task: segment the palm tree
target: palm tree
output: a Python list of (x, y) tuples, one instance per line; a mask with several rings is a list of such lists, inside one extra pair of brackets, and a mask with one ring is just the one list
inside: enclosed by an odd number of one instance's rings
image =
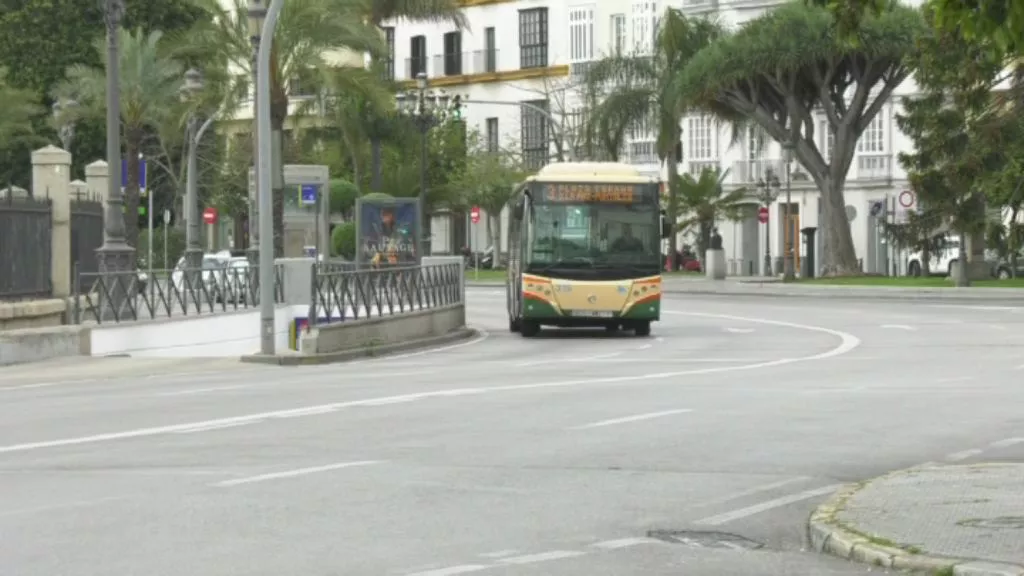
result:
[[(606, 87), (604, 97), (592, 114), (592, 121), (602, 139), (602, 146), (614, 159), (624, 137), (626, 127), (649, 122), (656, 132), (656, 151), (661, 162), (666, 163), (669, 194), (667, 213), (670, 222), (675, 222), (679, 213), (678, 186), (678, 167), (674, 157), (682, 135), (680, 120), (695, 107), (683, 99), (677, 78), (693, 56), (720, 36), (723, 30), (716, 22), (703, 18), (688, 18), (678, 9), (668, 8), (660, 21), (651, 54), (612, 55), (595, 63), (588, 73), (587, 81), (589, 85)], [(677, 236), (675, 228), (670, 237), (670, 249), (673, 254), (677, 252)]]
[(678, 229), (684, 230), (691, 227), (697, 227), (697, 240), (698, 257), (702, 260), (709, 245), (712, 232), (717, 222), (724, 220), (734, 220), (740, 217), (746, 202), (747, 189), (743, 188), (725, 192), (722, 184), (730, 171), (719, 172), (718, 168), (704, 168), (697, 179), (688, 173), (676, 177), (680, 212), (682, 214), (677, 223)]
[[(360, 67), (337, 65), (335, 58), (339, 53), (382, 54), (387, 50), (378, 29), (367, 20), (374, 4), (368, 0), (288, 0), (283, 7), (271, 45), (270, 86), (270, 109), (272, 136), (280, 153), (274, 155), (274, 182), (273, 199), (275, 256), (282, 256), (284, 249), (283, 226), (284, 199), (283, 190), (284, 127), (289, 114), (289, 104), (301, 82), (306, 87), (320, 90), (325, 84), (325, 75), (331, 70), (335, 90), (345, 80), (349, 87), (363, 89), (366, 82), (380, 82)], [(237, 84), (253, 77), (252, 49), (248, 27), (247, 4), (246, 0), (231, 0), (226, 9), (222, 0), (190, 0), (207, 12), (207, 18), (177, 38), (176, 44), (180, 55), (223, 62), (237, 72)]]
[[(158, 31), (146, 34), (141, 30), (133, 32), (120, 30), (121, 51), (119, 64), (121, 121), (125, 157), (127, 162), (127, 182), (123, 183), (125, 188), (125, 211), (126, 239), (129, 245), (137, 248), (139, 234), (137, 214), (140, 200), (140, 157), (147, 135), (172, 120), (171, 115), (181, 113), (181, 92), (184, 72), (182, 64), (170, 56), (162, 47), (163, 34)], [(55, 88), (55, 97), (73, 99), (82, 104), (66, 112), (75, 115), (103, 115), (106, 91), (106, 73), (104, 69), (75, 65), (68, 70), (65, 81)], [(106, 46), (101, 38), (95, 48), (102, 53)], [(120, 169), (112, 165), (111, 170)]]
[[(43, 111), (37, 100), (37, 95), (27, 90), (16, 88), (6, 83), (6, 71), (0, 67), (0, 100), (3, 104), (0, 108), (0, 142), (10, 144), (16, 140), (35, 139), (35, 131), (32, 120)], [(0, 189), (11, 183), (6, 182), (12, 175), (0, 175)], [(14, 165), (13, 158), (4, 158), (2, 164), (8, 166)], [(9, 149), (14, 147), (5, 146)]]
[(375, 0), (373, 4), (370, 19), (373, 24), (378, 27), (386, 20), (402, 19), (420, 22), (450, 22), (462, 27), (466, 27), (466, 20), (457, 0)]

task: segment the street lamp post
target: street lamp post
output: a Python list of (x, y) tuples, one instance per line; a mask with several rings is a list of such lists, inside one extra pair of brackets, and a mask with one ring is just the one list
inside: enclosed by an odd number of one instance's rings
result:
[(63, 112), (72, 110), (78, 106), (78, 102), (72, 99), (66, 100), (58, 100), (54, 102), (53, 107), (54, 116), (58, 123), (58, 135), (63, 149), (70, 152), (70, 148), (74, 137), (75, 131), (74, 121), (63, 117)]
[[(275, 355), (275, 280), (271, 167), (273, 159), (273, 149), (271, 140), (270, 101), (270, 43), (261, 42), (257, 54), (255, 71), (256, 81), (255, 99), (256, 105), (254, 141), (258, 143), (255, 166), (259, 204), (258, 213), (260, 234), (259, 241), (259, 289), (260, 311), (260, 352), (264, 355)], [(272, 38), (284, 0), (271, 0), (260, 33), (261, 37)]]
[[(201, 136), (198, 129), (198, 118), (195, 111), (191, 111), (187, 122), (188, 142), (185, 209), (186, 217), (186, 235), (185, 268), (190, 271), (198, 270), (202, 264), (202, 251), (199, 240), (200, 230), (197, 187), (198, 179), (197, 157), (198, 141)], [(185, 74), (185, 82), (182, 91), (189, 97), (195, 96), (203, 87), (202, 75), (196, 69), (189, 69)]]
[(793, 146), (790, 142), (783, 143), (783, 157), (786, 167), (786, 203), (784, 211), (784, 237), (785, 245), (783, 281), (795, 281), (794, 245), (796, 233), (790, 216), (791, 204), (791, 189), (793, 150)]
[[(252, 50), (252, 78), (253, 94), (252, 98), (253, 120), (252, 135), (254, 170), (258, 170), (258, 158), (259, 148), (257, 138), (257, 128), (258, 122), (256, 113), (258, 96), (258, 76), (259, 72), (258, 55), (261, 42), (263, 26), (267, 15), (267, 8), (264, 0), (249, 0), (247, 12), (249, 33)], [(248, 200), (248, 235), (247, 258), (251, 266), (256, 266), (259, 261), (259, 211), (258, 207), (259, 197), (259, 185), (257, 177), (252, 196)]]
[(772, 276), (771, 254), (770, 243), (770, 207), (779, 194), (779, 190), (781, 185), (777, 177), (772, 169), (768, 168), (764, 179), (759, 179), (757, 185), (759, 192), (758, 198), (762, 205), (769, 210), (769, 218), (765, 224), (765, 250), (763, 270), (763, 276)]
[(400, 112), (411, 119), (421, 134), (420, 164), (419, 219), (420, 248), (419, 253), (421, 257), (429, 255), (430, 250), (429, 217), (427, 209), (427, 195), (428, 137), (431, 129), (445, 121), (449, 115), (448, 101), (441, 93), (427, 93), (428, 84), (426, 74), (421, 72), (416, 79), (417, 89), (405, 95), (398, 94), (398, 104)]
[[(134, 270), (135, 249), (126, 243), (124, 204), (121, 176), (120, 101), (119, 56), (119, 44), (120, 22), (124, 7), (121, 0), (105, 0), (105, 16), (107, 48), (106, 75), (106, 133), (108, 176), (108, 187), (104, 219), (104, 243), (97, 251), (99, 270), (105, 274), (115, 274)], [(114, 306), (119, 305), (120, 299), (128, 297), (126, 285), (125, 290), (116, 289)], [(135, 213), (128, 216), (135, 219)]]

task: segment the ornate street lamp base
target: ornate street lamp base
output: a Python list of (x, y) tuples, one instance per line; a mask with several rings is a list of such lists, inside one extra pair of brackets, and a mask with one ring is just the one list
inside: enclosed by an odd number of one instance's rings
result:
[(96, 251), (100, 273), (111, 274), (131, 272), (135, 269), (136, 257), (136, 250), (125, 243), (106, 242), (100, 247)]

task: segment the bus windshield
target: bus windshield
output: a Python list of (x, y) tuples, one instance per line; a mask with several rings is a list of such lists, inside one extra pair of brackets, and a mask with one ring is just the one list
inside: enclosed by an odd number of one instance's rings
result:
[(606, 268), (651, 269), (653, 274), (658, 270), (660, 257), (660, 223), (658, 206), (650, 204), (594, 203), (538, 203), (533, 205), (528, 235), (528, 249), (527, 262), (534, 268)]

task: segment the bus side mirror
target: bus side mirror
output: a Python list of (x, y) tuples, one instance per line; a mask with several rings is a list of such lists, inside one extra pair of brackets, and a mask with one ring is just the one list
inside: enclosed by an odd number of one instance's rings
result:
[(671, 227), (666, 215), (664, 211), (662, 211), (660, 220), (661, 226), (661, 238), (664, 239), (671, 237)]
[(524, 200), (520, 197), (512, 207), (512, 215), (515, 220), (520, 221), (522, 220), (524, 211)]

